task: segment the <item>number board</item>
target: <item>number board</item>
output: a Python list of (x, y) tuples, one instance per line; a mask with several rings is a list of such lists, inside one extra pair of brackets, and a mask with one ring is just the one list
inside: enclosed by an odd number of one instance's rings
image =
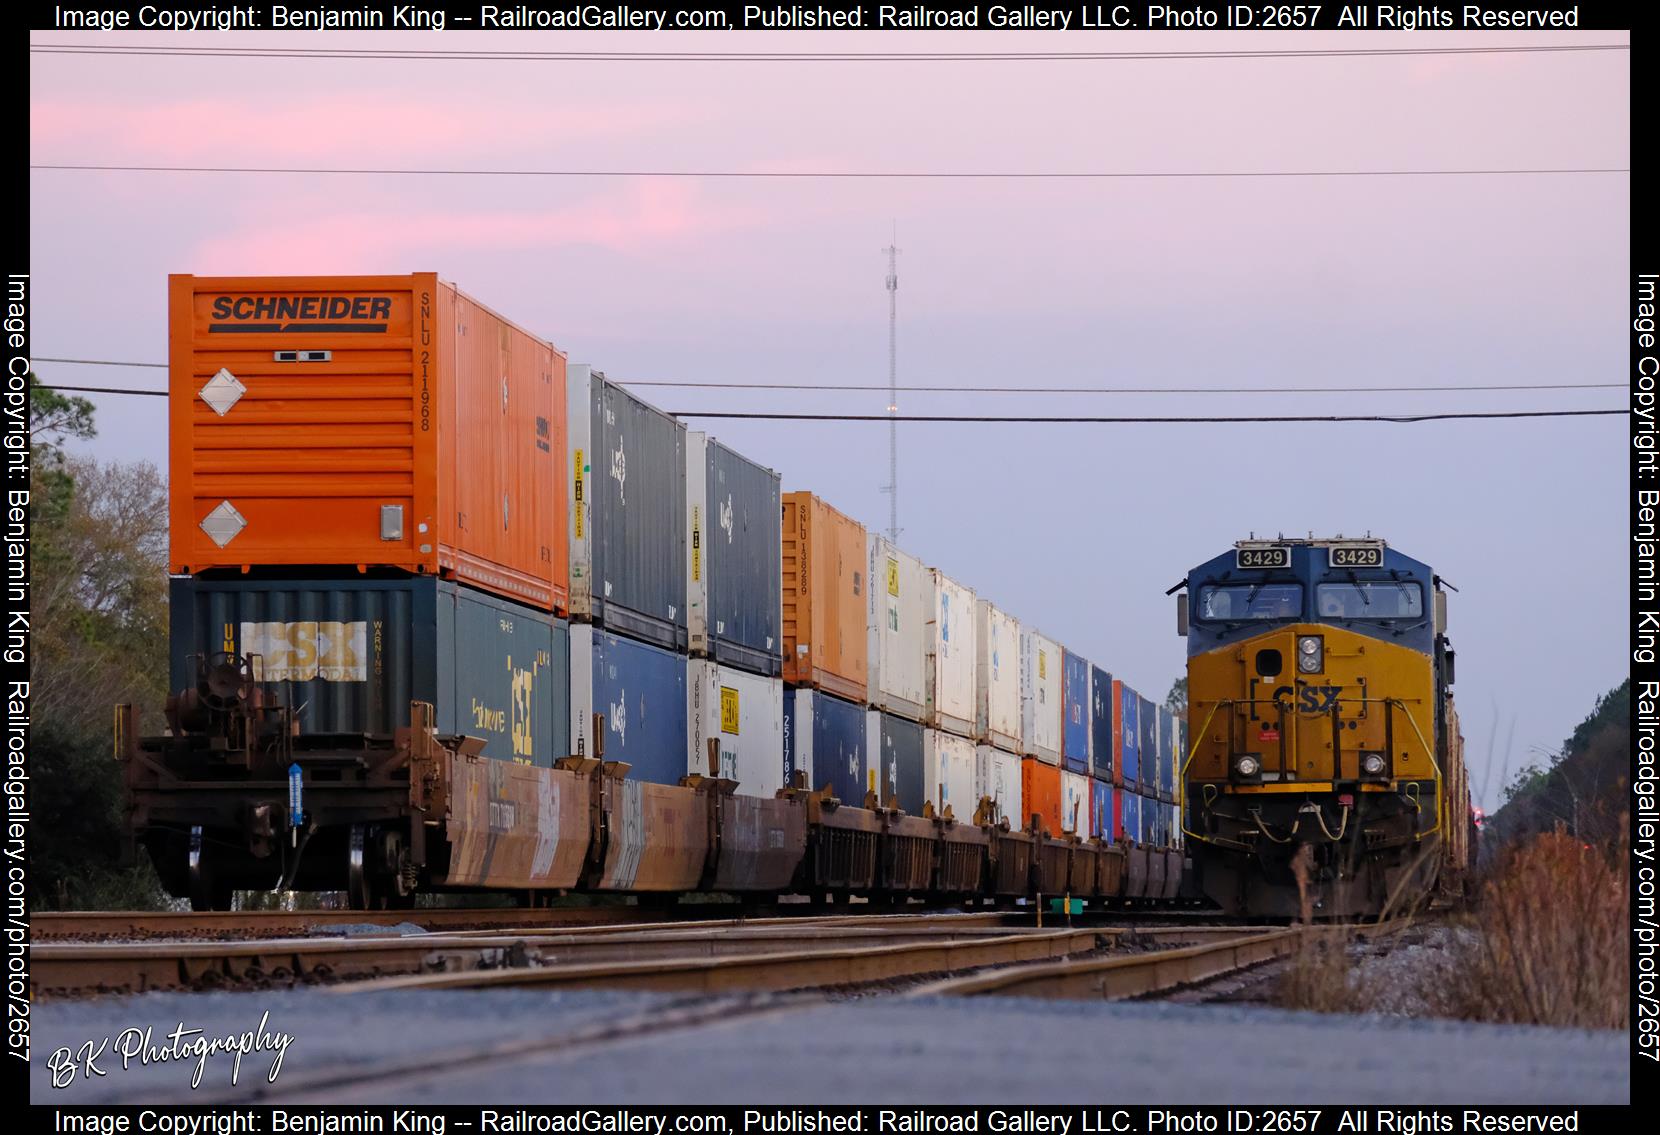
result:
[(1285, 546), (1241, 548), (1236, 549), (1236, 567), (1240, 569), (1269, 569), (1289, 567), (1290, 549)]
[(1328, 563), (1331, 568), (1381, 567), (1383, 560), (1383, 549), (1376, 545), (1331, 545), (1328, 550)]

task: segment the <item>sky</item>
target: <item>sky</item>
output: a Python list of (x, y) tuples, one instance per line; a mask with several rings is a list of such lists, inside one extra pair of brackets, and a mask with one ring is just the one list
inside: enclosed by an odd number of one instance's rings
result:
[[(888, 379), (887, 245), (899, 246), (897, 370), (902, 385), (1344, 387), (1342, 393), (1161, 395), (900, 394), (901, 412), (1048, 415), (1267, 415), (1621, 407), (1620, 390), (1453, 392), (1446, 385), (1625, 382), (1629, 175), (986, 180), (263, 176), (33, 170), (30, 233), (36, 355), (164, 362), (166, 274), (437, 273), (618, 381), (880, 384)], [(1201, 171), (1618, 168), (1629, 166), (1628, 52), (1127, 61), (493, 62), (31, 56), (31, 162), (461, 169), (784, 171)], [(1186, 664), (1167, 587), (1247, 534), (1376, 534), (1454, 583), (1448, 631), (1460, 655), (1457, 690), (1478, 802), (1496, 808), (1506, 776), (1559, 744), (1629, 668), (1624, 422), (1611, 417), (1416, 424), (913, 424), (899, 427), (900, 545), (1158, 699)], [(1103, 51), (1105, 41), (1076, 33), (476, 34), (197, 36), (190, 45), (377, 46), (504, 51)], [(687, 419), (873, 527), (887, 527), (887, 425)], [(1110, 51), (1627, 43), (1625, 34), (1113, 34)], [(887, 392), (640, 390), (664, 409), (884, 413)], [(99, 434), (85, 449), (105, 460), (166, 462), (165, 400), (96, 396)], [(164, 371), (36, 364), (45, 381), (160, 388)], [(179, 39), (55, 33), (33, 41), (162, 45)], [(1436, 387), (1422, 392), (1355, 393), (1378, 385)]]

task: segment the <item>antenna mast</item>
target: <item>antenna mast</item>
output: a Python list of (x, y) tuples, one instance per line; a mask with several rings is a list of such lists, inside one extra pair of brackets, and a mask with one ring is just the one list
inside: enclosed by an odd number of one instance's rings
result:
[(884, 250), (888, 257), (888, 273), (886, 279), (886, 287), (889, 294), (889, 373), (890, 395), (888, 410), (890, 417), (889, 440), (889, 482), (883, 489), (890, 497), (890, 515), (888, 535), (890, 541), (897, 543), (899, 533), (897, 497), (897, 411), (896, 326), (897, 271), (896, 224), (893, 244)]

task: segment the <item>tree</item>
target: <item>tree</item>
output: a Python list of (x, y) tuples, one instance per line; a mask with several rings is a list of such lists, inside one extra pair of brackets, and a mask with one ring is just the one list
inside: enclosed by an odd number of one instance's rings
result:
[(1179, 716), (1185, 716), (1188, 708), (1187, 677), (1183, 676), (1174, 680), (1163, 702), (1164, 708)]
[(31, 849), (31, 903), (34, 907), (156, 905), (162, 895), (147, 862), (131, 868), (120, 863), (124, 842), (120, 767), (111, 759), (110, 710), (119, 701), (159, 708), (167, 691), (166, 667), (153, 661), (165, 657), (167, 634), (167, 494), (162, 474), (149, 464), (104, 463), (64, 451), (64, 441), (94, 437), (91, 403), (31, 385), (32, 473), (30, 506), (32, 529), (31, 745), (35, 834)]

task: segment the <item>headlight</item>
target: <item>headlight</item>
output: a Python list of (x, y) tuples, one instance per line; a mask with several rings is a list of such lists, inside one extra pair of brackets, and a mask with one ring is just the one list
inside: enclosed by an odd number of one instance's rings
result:
[(1361, 765), (1363, 773), (1368, 776), (1380, 776), (1384, 773), (1386, 765), (1384, 755), (1377, 753), (1369, 753), (1362, 758)]
[(1303, 636), (1298, 639), (1298, 668), (1301, 673), (1319, 673), (1323, 668), (1323, 639), (1318, 636)]
[(1236, 759), (1234, 766), (1237, 774), (1244, 777), (1256, 776), (1260, 769), (1260, 763), (1256, 757), (1249, 755), (1245, 755)]

